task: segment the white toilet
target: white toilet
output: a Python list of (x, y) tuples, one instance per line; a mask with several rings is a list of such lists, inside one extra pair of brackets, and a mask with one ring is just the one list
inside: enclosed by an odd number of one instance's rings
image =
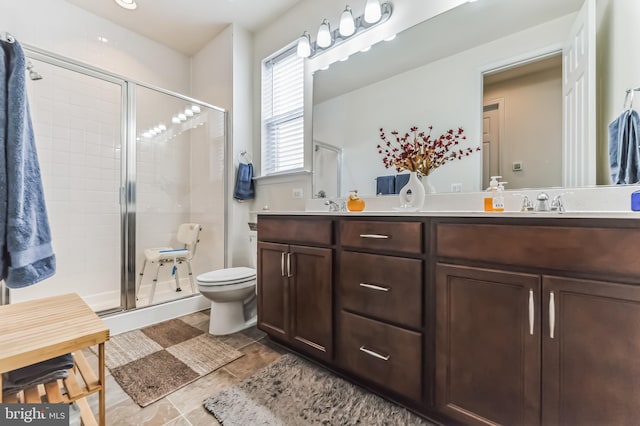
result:
[[(256, 311), (256, 269), (248, 267), (233, 267), (208, 272), (197, 276), (198, 289), (202, 295), (212, 301), (210, 318), (209, 333), (215, 335), (225, 335), (234, 333), (255, 325), (257, 320)], [(257, 245), (257, 231), (250, 231), (249, 236), (251, 251), (252, 266), (256, 267)]]

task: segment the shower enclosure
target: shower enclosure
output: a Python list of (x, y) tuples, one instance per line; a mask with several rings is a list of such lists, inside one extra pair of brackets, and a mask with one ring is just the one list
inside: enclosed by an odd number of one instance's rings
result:
[[(10, 303), (76, 291), (96, 312), (110, 312), (136, 308), (147, 304), (155, 265), (148, 265), (137, 295), (136, 284), (143, 262), (145, 249), (157, 247), (178, 247), (176, 233), (180, 223), (197, 223), (202, 227), (197, 252), (192, 262), (194, 275), (225, 266), (225, 204), (226, 114), (224, 110), (187, 97), (106, 72), (35, 48), (27, 47), (28, 69), (27, 89), (58, 271), (54, 276), (31, 287), (9, 291)], [(177, 264), (160, 267), (154, 304), (192, 295), (186, 264)], [(179, 273), (181, 291), (176, 291), (173, 272)]]

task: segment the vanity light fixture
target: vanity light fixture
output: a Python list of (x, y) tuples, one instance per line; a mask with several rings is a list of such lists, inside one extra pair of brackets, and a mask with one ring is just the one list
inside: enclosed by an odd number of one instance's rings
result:
[(137, 7), (137, 3), (133, 0), (114, 0), (116, 4), (117, 4), (121, 7), (128, 10), (135, 10)]
[(317, 36), (317, 43), (318, 47), (325, 48), (329, 47), (332, 43), (333, 40), (328, 21), (325, 18), (319, 28)]
[(354, 34), (355, 30), (355, 21), (353, 17), (352, 11), (349, 5), (347, 5), (341, 16), (340, 21), (339, 30), (341, 37), (348, 37)]
[(365, 6), (364, 19), (366, 23), (372, 24), (377, 22), (381, 19), (382, 15), (382, 7), (379, 0), (367, 0)]
[(310, 36), (308, 32), (304, 31), (303, 35), (299, 39), (297, 45), (297, 56), (303, 58), (308, 58), (311, 54), (311, 47)]
[(318, 30), (316, 41), (312, 42), (308, 32), (304, 31), (302, 35), (298, 38), (296, 50), (298, 57), (309, 58), (314, 56), (330, 48), (339, 45), (349, 38), (354, 37), (388, 20), (392, 13), (392, 6), (388, 1), (381, 4), (379, 0), (367, 0), (364, 14), (354, 19), (350, 6), (346, 6), (340, 17), (340, 23), (338, 29), (331, 31), (330, 25), (328, 20), (324, 19)]

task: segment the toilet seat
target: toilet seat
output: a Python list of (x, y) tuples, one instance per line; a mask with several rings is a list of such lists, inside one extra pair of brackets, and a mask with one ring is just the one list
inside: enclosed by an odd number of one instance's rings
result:
[(197, 278), (198, 284), (202, 286), (221, 286), (237, 284), (255, 280), (256, 278), (256, 269), (245, 267), (232, 267), (208, 272), (200, 275)]

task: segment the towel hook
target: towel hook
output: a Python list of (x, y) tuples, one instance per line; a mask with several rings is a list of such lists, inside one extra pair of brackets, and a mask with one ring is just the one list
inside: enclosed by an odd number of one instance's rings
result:
[(623, 109), (626, 109), (627, 102), (629, 99), (629, 110), (632, 109), (633, 105), (634, 92), (636, 91), (640, 91), (640, 87), (636, 88), (626, 90), (625, 100), (624, 101)]
[(13, 44), (15, 41), (15, 37), (14, 37), (8, 32), (0, 32), (0, 40)]
[(246, 151), (241, 151), (240, 154), (241, 159), (240, 160), (241, 162), (243, 158), (245, 160), (243, 161), (247, 164), (251, 163), (252, 161), (251, 155)]

